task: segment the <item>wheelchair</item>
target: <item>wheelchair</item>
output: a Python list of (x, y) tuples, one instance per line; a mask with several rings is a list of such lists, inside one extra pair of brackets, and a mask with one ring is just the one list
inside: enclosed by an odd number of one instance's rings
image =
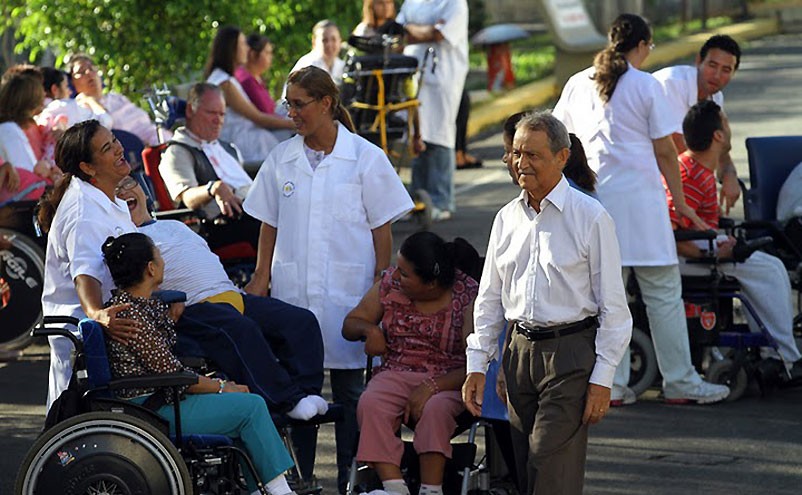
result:
[[(409, 160), (417, 118), (418, 90), (423, 74), (418, 70), (418, 59), (393, 52), (399, 49), (402, 37), (397, 34), (386, 34), (373, 38), (351, 36), (347, 42), (350, 46), (365, 53), (358, 56), (351, 50), (346, 60), (341, 91), (342, 101), (351, 114), (358, 134), (381, 148), (398, 169)], [(414, 205), (413, 213), (424, 229), (431, 228), (433, 205), (429, 194), (424, 190), (411, 191)], [(397, 151), (393, 144), (402, 141), (401, 152)], [(431, 49), (427, 56), (434, 56)]]
[(11, 246), (6, 249), (0, 249), (0, 277), (8, 286), (8, 291), (3, 293), (0, 299), (0, 353), (17, 351), (26, 347), (32, 342), (31, 331), (42, 319), (41, 300), (44, 281), (45, 255), (46, 242), (44, 237), (40, 236), (34, 217), (37, 203), (33, 201), (9, 201), (0, 206), (0, 235), (11, 240)]
[[(693, 261), (710, 268), (708, 275), (682, 275), (682, 297), (684, 302), (688, 327), (692, 362), (696, 368), (709, 382), (728, 385), (730, 389), (727, 401), (737, 400), (745, 393), (751, 380), (756, 380), (764, 396), (782, 380), (777, 375), (780, 371), (770, 372), (760, 354), (761, 347), (777, 349), (777, 344), (766, 328), (753, 307), (743, 295), (737, 280), (720, 272), (716, 258), (712, 256)], [(654, 349), (652, 345), (646, 309), (634, 276), (630, 276), (626, 286), (633, 323), (633, 335), (630, 343), (631, 359), (631, 372), (629, 386), (638, 396), (653, 385), (659, 377)], [(771, 238), (763, 237), (747, 241), (740, 235), (741, 247), (736, 247), (734, 257), (739, 260), (745, 259), (756, 250), (764, 248), (771, 243)], [(675, 236), (677, 241), (697, 240), (707, 241), (710, 253), (718, 233), (712, 231), (676, 231)], [(746, 322), (736, 322), (735, 300), (739, 301), (742, 309), (752, 317), (760, 329), (759, 333), (753, 333)], [(732, 227), (723, 218), (722, 224), (726, 229)]]
[[(26, 495), (40, 493), (61, 493), (90, 494), (94, 493), (225, 494), (239, 493), (244, 487), (239, 461), (261, 487), (261, 483), (247, 454), (228, 437), (220, 435), (182, 435), (179, 416), (178, 386), (196, 383), (195, 374), (185, 373), (111, 380), (102, 328), (96, 322), (65, 317), (48, 317), (33, 333), (38, 336), (61, 336), (69, 338), (75, 346), (75, 363), (70, 388), (51, 409), (51, 415), (62, 412), (65, 417), (43, 433), (30, 449), (21, 466), (16, 480), (15, 493)], [(114, 398), (114, 390), (145, 387), (170, 387), (174, 398), (176, 421), (176, 436), (170, 439), (167, 422), (149, 408)], [(81, 337), (66, 329), (64, 324), (77, 328)]]

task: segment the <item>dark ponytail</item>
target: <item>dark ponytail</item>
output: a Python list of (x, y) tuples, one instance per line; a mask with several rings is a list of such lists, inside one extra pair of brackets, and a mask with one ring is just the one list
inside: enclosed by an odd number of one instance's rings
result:
[(423, 281), (428, 283), (434, 281), (442, 287), (451, 287), (454, 282), (457, 268), (477, 280), (481, 271), (481, 260), (476, 250), (465, 239), (457, 238), (452, 242), (446, 242), (439, 236), (431, 232), (418, 232), (408, 237), (403, 243), (400, 249), (401, 255), (413, 265), (415, 273)]
[(312, 97), (318, 99), (328, 96), (332, 102), (332, 117), (346, 127), (350, 132), (356, 133), (355, 126), (349, 112), (340, 99), (339, 90), (329, 74), (324, 70), (314, 66), (308, 66), (295, 71), (290, 74), (287, 80), (287, 86), (295, 84), (302, 88)]
[(67, 129), (56, 144), (55, 155), (56, 163), (64, 174), (56, 183), (53, 189), (40, 198), (37, 216), (38, 223), (44, 232), (49, 231), (57, 209), (73, 177), (87, 182), (91, 179), (80, 167), (81, 162), (92, 163), (91, 141), (94, 136), (101, 126), (97, 120), (89, 120), (74, 125)]
[(155, 247), (153, 242), (147, 235), (137, 232), (124, 234), (116, 238), (108, 237), (101, 247), (104, 260), (108, 267), (115, 285), (119, 288), (124, 289), (130, 288), (144, 280), (144, 276), (148, 263), (155, 259), (154, 253)]
[(601, 100), (605, 103), (609, 102), (615, 90), (618, 80), (629, 68), (625, 54), (638, 46), (641, 41), (648, 43), (651, 39), (651, 30), (646, 21), (638, 15), (632, 14), (621, 14), (612, 24), (608, 35), (609, 45), (595, 56), (594, 63), (595, 73), (593, 77)]

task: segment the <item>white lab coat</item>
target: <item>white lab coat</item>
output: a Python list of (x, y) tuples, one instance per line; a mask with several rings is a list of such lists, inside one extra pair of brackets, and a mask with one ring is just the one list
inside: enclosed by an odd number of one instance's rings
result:
[(338, 123), (338, 136), (333, 150), (313, 171), (304, 151), (303, 136), (299, 135), (281, 143), (272, 151), (261, 167), (243, 207), (248, 214), (277, 229), (277, 237), (272, 262), (271, 295), (288, 303), (309, 309), (316, 315), (321, 327), (325, 351), (324, 367), (338, 369), (357, 369), (365, 366), (364, 343), (348, 342), (341, 335), (343, 320), (347, 313), (356, 306), (372, 284), (376, 261), (371, 230), (399, 218), (412, 209), (413, 204), (404, 186), (382, 150)]
[[(43, 316), (71, 316), (77, 318), (85, 318), (73, 280), (80, 275), (89, 275), (101, 283), (103, 302), (111, 297), (111, 290), (114, 286), (111, 276), (103, 260), (101, 246), (108, 237), (136, 231), (136, 227), (131, 220), (128, 208), (124, 201), (117, 199), (113, 202), (99, 189), (75, 177), (71, 181), (58, 207), (48, 235), (45, 263), (45, 273), (42, 300)], [(73, 349), (72, 343), (66, 337), (50, 337), (51, 358), (47, 409), (68, 385), (72, 370), (70, 355)]]
[[(653, 73), (654, 77), (660, 82), (666, 95), (667, 103), (665, 110), (670, 113), (670, 119), (673, 125), (673, 133), (683, 134), (682, 123), (689, 109), (698, 102), (698, 69), (694, 66), (681, 65), (663, 68)], [(710, 97), (714, 102), (723, 107), (723, 93), (719, 91)]]
[(592, 67), (572, 76), (566, 84), (553, 112), (583, 143), (590, 167), (598, 174), (598, 197), (615, 221), (623, 266), (664, 266), (678, 263), (665, 192), (654, 152), (652, 140), (665, 137), (672, 133), (674, 125), (666, 108), (665, 97), (660, 83), (650, 74), (636, 69), (630, 65), (628, 70), (621, 76), (611, 99), (606, 105), (600, 100), (594, 81), (590, 78), (596, 71)]
[(396, 22), (426, 25), (435, 25), (445, 39), (440, 42), (410, 44), (404, 48), (404, 55), (416, 57), (421, 64), (429, 47), (435, 48), (436, 62), (431, 56), (427, 59), (425, 67), (419, 67), (423, 72), (419, 95), (420, 105), (419, 109), (421, 133), (424, 141), (453, 149), (456, 141), (456, 118), (466, 77), (468, 72), (468, 6), (466, 0), (404, 0)]

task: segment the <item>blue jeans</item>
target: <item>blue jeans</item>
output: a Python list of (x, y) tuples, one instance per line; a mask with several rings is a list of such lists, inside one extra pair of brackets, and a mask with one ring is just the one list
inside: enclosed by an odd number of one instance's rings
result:
[(411, 188), (413, 193), (419, 189), (425, 189), (430, 195), (434, 206), (441, 210), (455, 211), (456, 207), (455, 202), (453, 174), (456, 166), (454, 149), (426, 142), (426, 150), (412, 161), (412, 181)]
[[(226, 393), (222, 394), (189, 394), (180, 402), (182, 435), (199, 434), (218, 434), (241, 440), (245, 446), (263, 483), (270, 481), (292, 467), (293, 463), (272, 421), (262, 398), (254, 394), (244, 393)], [(171, 404), (160, 407), (156, 412), (170, 423), (170, 433), (175, 435), (174, 409)], [(141, 404), (146, 398), (140, 397), (131, 401)]]

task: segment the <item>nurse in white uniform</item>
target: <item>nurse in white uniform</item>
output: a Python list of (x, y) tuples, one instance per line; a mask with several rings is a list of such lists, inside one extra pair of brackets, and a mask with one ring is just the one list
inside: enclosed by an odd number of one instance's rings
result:
[[(123, 306), (114, 306), (104, 309), (102, 304), (110, 298), (110, 291), (114, 286), (109, 272), (103, 261), (101, 246), (107, 237), (136, 231), (125, 202), (115, 197), (115, 189), (120, 181), (130, 173), (130, 167), (124, 156), (122, 147), (113, 134), (94, 119), (74, 125), (66, 131), (56, 147), (56, 163), (66, 173), (50, 194), (42, 200), (39, 213), (40, 224), (48, 234), (42, 302), (44, 316), (71, 316), (77, 318), (91, 317), (101, 323), (112, 338), (125, 339), (139, 328), (136, 321), (115, 317)], [(67, 386), (72, 372), (70, 356), (74, 346), (66, 337), (50, 337), (51, 359), (47, 409)]]
[[(663, 388), (666, 401), (708, 403), (724, 399), (729, 393), (727, 387), (704, 382), (691, 364), (688, 338), (675, 245), (664, 191), (660, 176), (664, 176), (671, 192), (681, 195), (676, 207), (678, 213), (691, 219), (700, 228), (708, 228), (687, 205), (682, 190), (676, 151), (671, 136), (676, 124), (670, 120), (662, 87), (652, 75), (638, 69), (652, 49), (651, 29), (640, 16), (623, 13), (614, 21), (609, 33), (609, 46), (596, 55), (593, 66), (573, 76), (567, 83), (553, 112), (584, 143), (590, 167), (598, 174), (598, 197), (615, 221), (625, 279), (630, 270), (634, 271), (645, 302), (658, 364), (663, 377)], [(612, 405), (630, 404), (636, 400), (628, 386), (630, 358), (627, 352), (617, 370), (612, 393)]]
[(264, 162), (243, 205), (245, 211), (262, 222), (256, 271), (245, 291), (265, 296), (270, 286), (272, 296), (312, 311), (318, 318), (323, 336), (325, 355), (324, 366), (330, 370), (333, 401), (345, 405), (345, 419), (336, 426), (338, 485), (344, 489), (347, 479), (347, 469), (352, 457), (356, 431), (356, 405), (363, 386), (363, 370), (366, 361), (363, 343), (346, 341), (341, 334), (344, 318), (390, 264), (392, 244), (390, 224), (412, 209), (413, 203), (391, 164), (380, 149), (354, 133), (350, 117), (340, 101), (338, 91), (328, 72), (310, 65), (289, 75), (286, 104), (298, 134), (277, 146)]

